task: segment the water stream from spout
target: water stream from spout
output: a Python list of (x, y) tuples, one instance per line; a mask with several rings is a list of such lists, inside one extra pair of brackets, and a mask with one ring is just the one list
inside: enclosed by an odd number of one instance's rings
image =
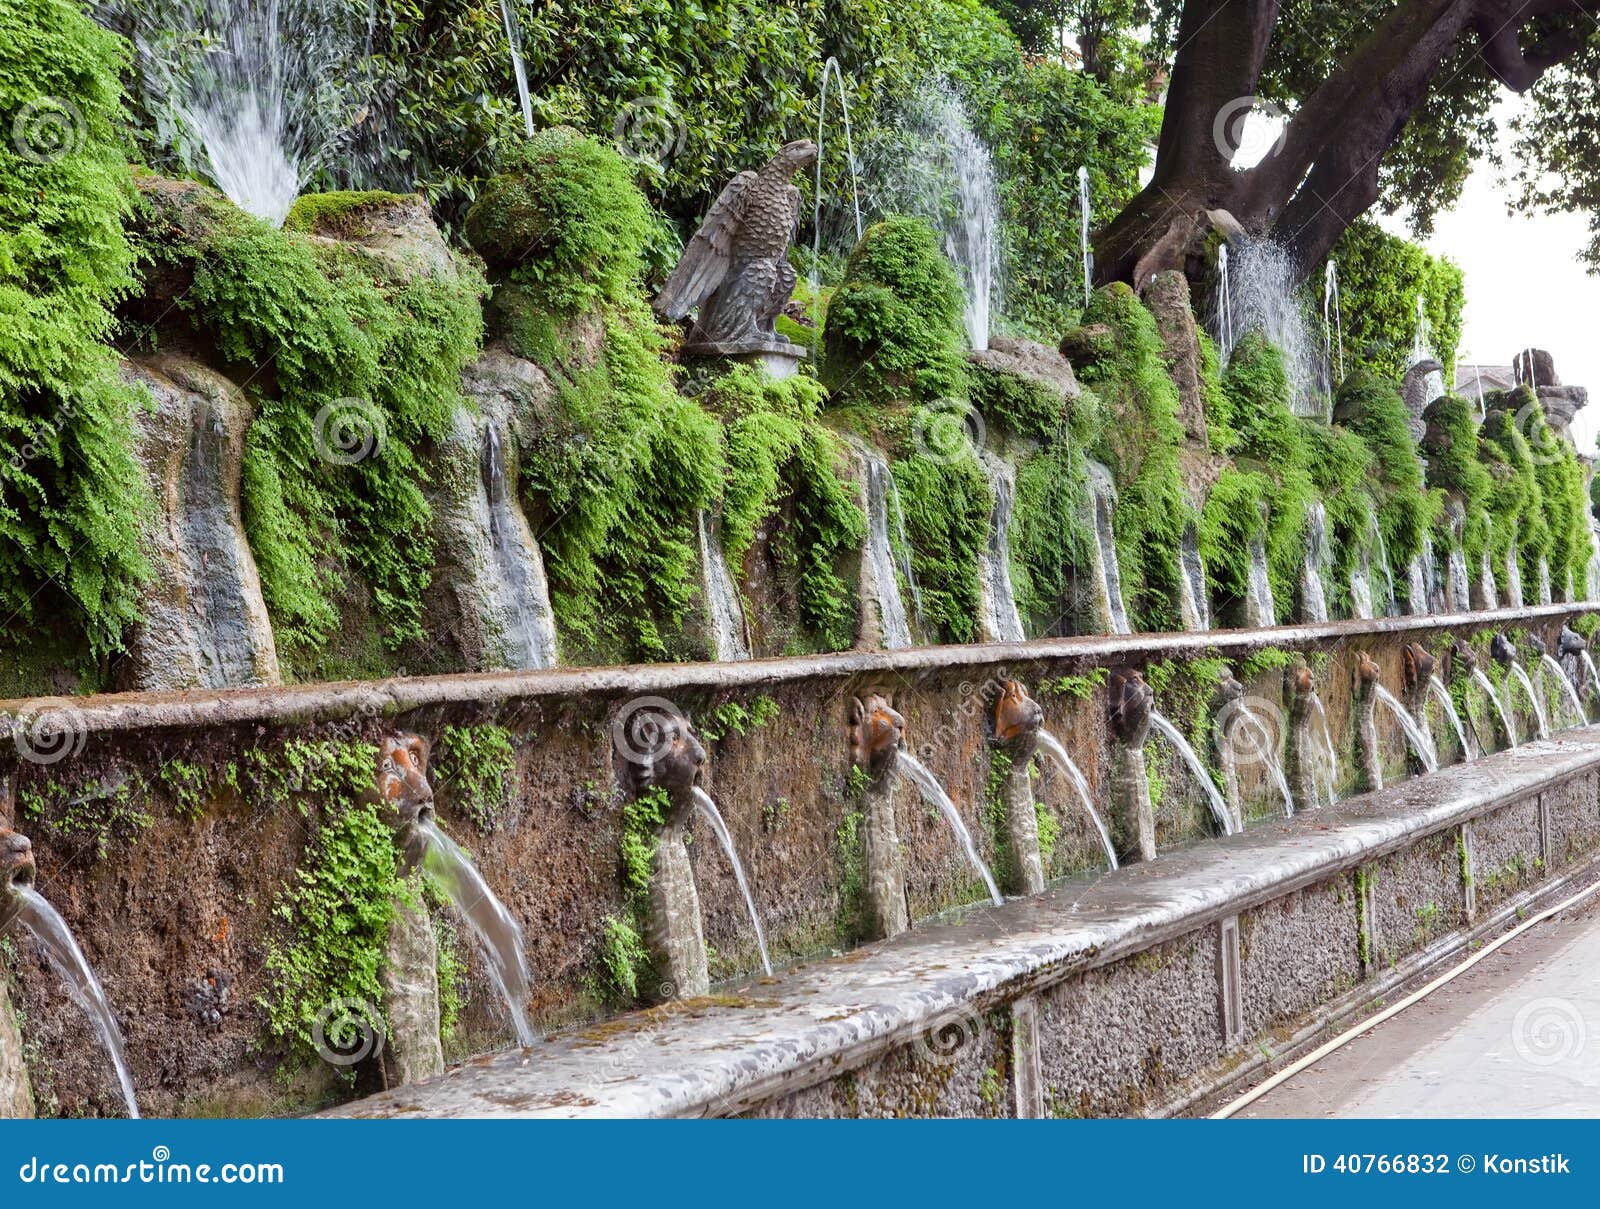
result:
[(899, 768), (916, 785), (925, 801), (937, 808), (942, 814), (954, 833), (969, 863), (981, 877), (994, 904), (999, 907), (1004, 901), (989, 869), (977, 851), (975, 844), (956, 807), (931, 771), (913, 756), (901, 749), (897, 757)]
[(1600, 670), (1597, 669), (1589, 651), (1585, 649), (1579, 652), (1588, 674), (1588, 684), (1591, 694), (1600, 693)]
[(1150, 710), (1150, 724), (1171, 743), (1189, 770), (1196, 785), (1205, 796), (1214, 818), (1224, 835), (1233, 835), (1238, 829), (1226, 802), (1198, 755), (1178, 728), (1168, 719), (1157, 711)]
[(1481, 668), (1473, 668), (1471, 675), (1473, 680), (1479, 687), (1492, 705), (1506, 735), (1510, 746), (1514, 748), (1518, 746), (1518, 739), (1509, 714), (1493, 685)]
[(520, 1045), (527, 1049), (538, 1040), (524, 1010), (531, 994), (531, 977), (525, 954), (522, 930), (505, 906), (492, 891), (466, 852), (431, 822), (421, 821), (417, 825), (427, 844), (423, 865), (466, 921), (477, 940), (492, 982), (504, 1001)]
[(759, 949), (765, 975), (770, 977), (773, 972), (768, 951), (763, 925), (747, 880), (745, 871), (725, 822), (713, 799), (698, 786), (691, 791), (696, 810), (711, 827), (731, 866), (745, 902)]
[(36, 938), (67, 992), (95, 1029), (111, 1062), (129, 1117), (135, 1119), (140, 1116), (126, 1059), (122, 1035), (98, 978), (85, 958), (70, 929), (51, 903), (30, 886), (14, 886), (22, 904), (18, 919)]
[(1247, 727), (1250, 734), (1252, 747), (1264, 764), (1271, 780), (1281, 796), (1286, 817), (1292, 817), (1294, 813), (1293, 797), (1269, 730), (1258, 715), (1241, 698), (1239, 706), (1239, 723)]
[(1511, 676), (1523, 690), (1535, 715), (1536, 734), (1539, 739), (1549, 738), (1548, 720), (1544, 705), (1529, 676), (1520, 663), (1511, 663), (1510, 668)]
[(1563, 689), (1562, 699), (1573, 709), (1574, 725), (1581, 726), (1587, 723), (1587, 716), (1578, 693), (1557, 661), (1547, 653), (1541, 655), (1541, 665)]
[(1327, 712), (1319, 694), (1313, 690), (1309, 698), (1309, 703), (1317, 716), (1323, 740), (1325, 784), (1327, 805), (1331, 807), (1337, 802), (1338, 758), (1336, 747), (1332, 739)]
[(1061, 743), (1055, 736), (1046, 730), (1041, 729), (1038, 735), (1039, 746), (1063, 773), (1074, 788), (1083, 809), (1094, 827), (1102, 845), (1110, 870), (1115, 871), (1119, 866), (1118, 861), (1108, 828), (1093, 804), (1087, 779)]
[(1430, 677), (1428, 688), (1429, 692), (1439, 704), (1442, 711), (1449, 720), (1460, 745), (1463, 761), (1477, 758), (1478, 753), (1469, 740), (1464, 724), (1446, 687), (1436, 674)]
[(1389, 710), (1399, 725), (1414, 753), (1427, 772), (1435, 772), (1438, 767), (1438, 759), (1426, 734), (1398, 699), (1382, 685), (1375, 685), (1374, 690), (1375, 698)]

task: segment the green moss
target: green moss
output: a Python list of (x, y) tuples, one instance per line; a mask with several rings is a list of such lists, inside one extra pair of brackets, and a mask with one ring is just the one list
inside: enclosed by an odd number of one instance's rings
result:
[(448, 909), (433, 882), (424, 880), (426, 896), (432, 908), (431, 921), (436, 937), (436, 970), (440, 1015), (440, 1039), (447, 1045), (454, 1039), (456, 1027), (467, 1003), (470, 986), (469, 967), (453, 922), (453, 909)]
[(865, 536), (865, 516), (843, 471), (843, 442), (818, 422), (825, 392), (814, 380), (799, 375), (778, 383), (751, 367), (737, 367), (712, 381), (698, 397), (700, 403), (720, 415), (725, 423), (727, 480), (722, 497), (722, 545), (732, 567), (740, 567), (763, 527), (770, 532), (768, 548), (779, 568), (793, 577), (800, 620), (823, 649), (843, 649), (853, 642), (856, 618), (853, 592), (836, 568), (861, 546)]
[(380, 974), (395, 901), (415, 901), (414, 886), (401, 878), (390, 829), (379, 818), (377, 804), (364, 796), (374, 771), (370, 746), (358, 743), (294, 740), (271, 752), (256, 748), (243, 760), (251, 798), (263, 807), (291, 803), (309, 832), (306, 847), (291, 880), (278, 895), (272, 910), (283, 931), (266, 946), (267, 986), (259, 1000), (271, 1034), (295, 1044), (303, 1056), (310, 1057), (317, 1049), (316, 1029), (325, 1026), (325, 1041), (338, 1048), (352, 1044), (357, 1023), (345, 1017), (327, 1018), (326, 1009), (337, 1001), (356, 1001), (369, 1024), (381, 1024), (383, 993)]
[(983, 817), (990, 835), (992, 851), (991, 872), (1001, 886), (1012, 886), (1015, 880), (1014, 855), (1010, 843), (1005, 796), (1005, 787), (1014, 763), (1010, 753), (994, 747), (990, 752), (989, 770), (983, 800)]
[(917, 449), (891, 463), (902, 509), (924, 626), (939, 640), (970, 643), (978, 638), (977, 623), (981, 603), (980, 558), (987, 547), (993, 495), (986, 475), (969, 444), (960, 453), (933, 455)]
[(149, 191), (153, 213), (141, 248), (153, 262), (191, 271), (195, 282), (178, 303), (196, 329), (208, 334), (227, 361), (273, 368), (270, 376), (248, 375), (263, 396), (247, 438), (242, 487), (244, 521), (280, 649), (298, 675), (318, 675), (320, 657), (341, 629), (342, 602), (364, 588), (388, 649), (424, 639), (420, 617), (434, 559), (424, 448), (443, 433), (462, 400), (459, 375), (480, 345), (482, 277), (462, 260), (451, 274), (396, 277), (372, 258), (291, 232), (276, 231), (199, 186), (160, 186)]
[(849, 257), (844, 278), (828, 301), (824, 330), (825, 352), (822, 375), (841, 403), (901, 404), (967, 397), (961, 291), (952, 267), (939, 250), (933, 230), (920, 220), (897, 216), (870, 227)]
[(1124, 595), (1135, 630), (1167, 630), (1180, 628), (1178, 554), (1183, 534), (1195, 515), (1184, 485), (1178, 455), (1185, 436), (1177, 418), (1179, 394), (1166, 373), (1163, 346), (1155, 320), (1126, 285), (1118, 283), (1097, 291), (1084, 315), (1085, 325), (1106, 324), (1114, 333), (1108, 351), (1077, 366), (1080, 377), (1100, 398), (1105, 417), (1092, 450), (1111, 469), (1118, 489), (1115, 537)]
[(1109, 674), (1106, 668), (1096, 667), (1081, 675), (1065, 675), (1040, 681), (1036, 686), (1037, 692), (1042, 695), (1064, 696), (1081, 701), (1090, 699), (1106, 684)]
[(437, 784), (447, 788), (451, 806), (471, 819), (480, 831), (487, 833), (499, 829), (514, 787), (515, 755), (510, 731), (493, 723), (467, 726), (446, 726), (433, 757)]
[(180, 816), (192, 820), (197, 819), (202, 815), (211, 796), (211, 773), (207, 767), (179, 759), (163, 761), (157, 772), (157, 781), (170, 796), (175, 810)]
[(665, 822), (671, 804), (664, 790), (655, 787), (623, 805), (623, 829), (620, 846), (623, 891), (634, 905), (642, 909), (652, 879), (659, 831)]
[(472, 243), (491, 265), (510, 269), (511, 277), (544, 309), (566, 314), (599, 303), (627, 302), (644, 267), (645, 248), (654, 230), (647, 203), (633, 181), (634, 170), (613, 147), (564, 126), (538, 132), (511, 158), (506, 171), (490, 180), (466, 216), (466, 232)]
[(635, 1002), (639, 996), (639, 982), (641, 975), (648, 965), (649, 955), (633, 919), (612, 914), (606, 917), (601, 923), (600, 957), (609, 989), (624, 1002)]
[(105, 860), (114, 847), (129, 848), (156, 822), (148, 810), (150, 786), (142, 774), (124, 767), (88, 781), (58, 776), (41, 785), (20, 785), (15, 796), (19, 814), (39, 835), (78, 848), (92, 849), (94, 860)]
[(362, 215), (376, 209), (383, 209), (410, 200), (407, 196), (378, 190), (303, 194), (295, 201), (283, 224), (283, 230), (307, 234), (314, 233), (342, 238), (357, 235), (363, 231)]
[[(865, 816), (861, 809), (855, 808), (846, 811), (835, 831), (835, 849), (840, 871), (836, 927), (840, 945), (851, 946), (865, 938), (867, 925), (866, 881), (867, 877), (864, 834)], [(850, 795), (852, 801), (859, 801), (859, 791)]]
[(746, 706), (737, 702), (728, 702), (715, 707), (708, 715), (698, 719), (697, 729), (702, 739), (713, 743), (731, 734), (742, 737), (757, 729), (767, 726), (779, 716), (780, 708), (772, 697), (763, 695), (757, 697)]
[[(1427, 451), (1427, 485), (1455, 495), (1466, 508), (1461, 544), (1470, 573), (1475, 573), (1476, 567), (1489, 542), (1490, 519), (1488, 509), (1495, 483), (1478, 456), (1477, 422), (1473, 406), (1462, 399), (1452, 397), (1429, 404), (1428, 419), (1442, 439)], [(1454, 539), (1443, 526), (1442, 517), (1434, 532), (1442, 548), (1448, 548)]]
[(117, 649), (138, 614), (139, 588), (150, 572), (139, 539), (151, 507), (147, 487), (132, 454), (132, 417), (144, 394), (124, 384), (110, 340), (115, 324), (112, 309), (134, 286), (135, 254), (122, 229), (135, 204), (120, 127), (126, 121), (119, 78), (126, 65), (127, 43), (101, 27), (71, 0), (17, 0), (0, 8), (0, 112), (7, 136), (0, 157), (0, 438), (7, 450), (0, 460), (0, 664), (12, 664), (14, 649), (59, 631), (79, 667)]

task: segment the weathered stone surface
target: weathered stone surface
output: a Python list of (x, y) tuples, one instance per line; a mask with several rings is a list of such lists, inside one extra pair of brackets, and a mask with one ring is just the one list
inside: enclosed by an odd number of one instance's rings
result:
[(34, 1114), (32, 1095), (23, 1049), (23, 1044), (10, 999), (10, 993), (5, 977), (0, 974), (0, 1119), (31, 1118)]
[(1155, 275), (1144, 289), (1143, 302), (1154, 316), (1164, 347), (1163, 357), (1169, 376), (1177, 388), (1179, 397), (1179, 417), (1188, 440), (1204, 448), (1208, 447), (1205, 410), (1200, 373), (1200, 353), (1187, 277), (1176, 271), (1164, 271)]
[(1002, 334), (991, 336), (988, 349), (971, 351), (967, 358), (974, 364), (993, 372), (1012, 374), (1029, 379), (1059, 394), (1063, 400), (1070, 402), (1079, 396), (1081, 389), (1070, 363), (1063, 355), (1041, 343), (1024, 338)]
[(1561, 386), (1560, 380), (1554, 368), (1552, 355), (1546, 350), (1534, 348), (1518, 350), (1512, 359), (1512, 368), (1517, 384), (1533, 386), (1537, 388)]
[(433, 509), (439, 563), (429, 603), (429, 630), (457, 648), (461, 666), (474, 670), (518, 670), (551, 667), (557, 662), (557, 638), (542, 555), (520, 504), (521, 449), (551, 407), (555, 389), (538, 366), (493, 345), (463, 373), (463, 390), (477, 410), (458, 409), (440, 446)]
[(1434, 400), (1430, 396), (1430, 376), (1441, 372), (1443, 367), (1439, 362), (1430, 358), (1415, 363), (1406, 370), (1402, 383), (1402, 396), (1410, 416), (1408, 424), (1413, 440), (1422, 443), (1428, 428), (1425, 413)]
[(434, 221), (427, 201), (418, 194), (398, 198), (378, 200), (338, 211), (336, 215), (320, 218), (308, 232), (315, 238), (338, 244), (382, 265), (390, 275), (404, 279), (421, 275), (456, 276), (457, 261)]
[(1563, 436), (1568, 435), (1571, 423), (1577, 412), (1587, 405), (1587, 389), (1580, 386), (1539, 386), (1537, 394), (1547, 420), (1553, 430)]
[(1108, 355), (1115, 348), (1115, 334), (1110, 326), (1105, 324), (1091, 324), (1071, 329), (1063, 335), (1059, 347), (1060, 353), (1071, 362), (1092, 361)]
[(420, 903), (421, 886), (419, 877), (413, 881), (420, 901), (397, 903), (390, 927), (381, 976), (384, 989), (384, 1014), (388, 1028), (380, 1056), (385, 1086), (392, 1088), (440, 1076), (444, 1071), (444, 1059), (440, 1039), (440, 1012), (437, 970), (438, 954), (437, 942), (427, 908)]
[(245, 439), (254, 411), (246, 394), (220, 375), (181, 354), (165, 353), (124, 363), (126, 377), (149, 388), (156, 409), (136, 413), (138, 460), (149, 480), (156, 506), (149, 547), (155, 575), (143, 594), (141, 622), (134, 628), (123, 682), (130, 688), (146, 691), (267, 685), (280, 681), (278, 661), (256, 564), (245, 538), (240, 505), (240, 481)]

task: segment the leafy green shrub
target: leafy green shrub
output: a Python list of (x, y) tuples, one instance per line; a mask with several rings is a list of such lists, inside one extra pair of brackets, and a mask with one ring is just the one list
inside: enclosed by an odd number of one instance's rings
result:
[(114, 327), (111, 307), (131, 291), (136, 257), (121, 229), (135, 202), (119, 126), (125, 119), (119, 77), (125, 65), (125, 44), (68, 0), (13, 0), (0, 9), (0, 113), (7, 135), (0, 146), (0, 531), (0, 653), (58, 627), (93, 657), (115, 651), (138, 612), (138, 590), (150, 570), (140, 551), (140, 528), (149, 511), (148, 490), (133, 458), (131, 417), (141, 395), (120, 381), (116, 355), (106, 343)]
[[(1438, 437), (1427, 450), (1426, 478), (1429, 487), (1443, 490), (1457, 497), (1465, 509), (1461, 540), (1468, 567), (1474, 572), (1488, 544), (1490, 523), (1488, 508), (1495, 483), (1478, 456), (1478, 427), (1474, 407), (1461, 398), (1448, 397), (1430, 403), (1426, 417)], [(1436, 538), (1442, 549), (1454, 540), (1444, 523), (1445, 515), (1442, 511), (1435, 526)]]
[(1365, 368), (1380, 376), (1399, 380), (1411, 362), (1417, 321), (1417, 301), (1420, 295), (1429, 324), (1432, 354), (1443, 364), (1445, 383), (1453, 382), (1455, 359), (1463, 327), (1464, 287), (1462, 272), (1453, 262), (1431, 256), (1418, 245), (1388, 233), (1371, 220), (1359, 220), (1346, 229), (1332, 251), (1339, 277), (1344, 344), (1350, 368)]
[(632, 181), (632, 167), (616, 150), (565, 126), (542, 131), (511, 157), (504, 172), (489, 181), (466, 216), (466, 232), (474, 247), (494, 266), (511, 269), (513, 279), (544, 307), (564, 314), (596, 302), (617, 302), (626, 297), (643, 271), (645, 245), (651, 233), (649, 206)]
[(1530, 586), (1536, 582), (1538, 560), (1549, 553), (1550, 530), (1534, 458), (1524, 431), (1544, 429), (1543, 413), (1527, 387), (1498, 399), (1512, 409), (1490, 408), (1480, 428), (1479, 457), (1487, 468), (1493, 487), (1486, 502), (1491, 523), (1488, 545), (1492, 573), (1498, 587), (1504, 590), (1509, 576), (1508, 558), (1515, 550), (1521, 581)]
[(1127, 285), (1119, 283), (1097, 290), (1084, 316), (1084, 324), (1107, 324), (1114, 334), (1109, 351), (1076, 367), (1082, 380), (1101, 398), (1104, 415), (1092, 452), (1112, 470), (1118, 490), (1115, 535), (1124, 595), (1135, 629), (1179, 629), (1179, 547), (1185, 529), (1196, 515), (1184, 487), (1178, 454), (1184, 438), (1178, 414), (1178, 392), (1166, 373), (1161, 339), (1154, 319)]
[(447, 788), (450, 804), (468, 816), (483, 833), (498, 829), (512, 792), (515, 767), (515, 754), (510, 731), (493, 723), (467, 726), (447, 726), (442, 733), (433, 760), (437, 783)]
[(911, 450), (890, 464), (902, 505), (913, 570), (917, 581), (923, 624), (944, 641), (976, 642), (981, 599), (979, 560), (987, 544), (993, 497), (986, 474), (969, 447), (964, 454), (932, 456), (921, 450)]
[(900, 404), (966, 397), (965, 340), (962, 316), (963, 297), (953, 269), (939, 249), (933, 231), (921, 219), (891, 218), (870, 228), (849, 258), (844, 279), (829, 300), (824, 328), (825, 358), (821, 373), (840, 403)]

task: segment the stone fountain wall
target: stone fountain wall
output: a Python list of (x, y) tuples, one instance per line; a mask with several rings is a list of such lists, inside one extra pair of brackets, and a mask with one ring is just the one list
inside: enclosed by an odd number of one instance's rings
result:
[[(1207, 672), (1226, 660), (1264, 706), (1284, 710), (1286, 671), (1300, 658), (1313, 667), (1348, 778), (1353, 738), (1351, 690), (1359, 657), (1376, 659), (1382, 682), (1400, 694), (1403, 643), (1417, 641), (1438, 655), (1447, 681), (1451, 643), (1470, 640), (1480, 651), (1499, 628), (1536, 633), (1552, 644), (1560, 625), (1586, 609), (1558, 606), (1513, 614), (1402, 619), (1273, 630), (1051, 640), (1008, 647), (962, 647), (765, 661), (447, 677), (205, 693), (80, 698), (70, 703), (0, 702), (6, 807), (37, 847), (41, 888), (74, 927), (124, 1023), (135, 1084), (149, 1113), (289, 1112), (372, 1085), (293, 1055), (266, 1031), (264, 961), (271, 946), (295, 941), (273, 908), (335, 804), (295, 778), (298, 744), (325, 739), (370, 760), (380, 736), (405, 728), (433, 740), (437, 754), (449, 727), (505, 727), (515, 756), (504, 798), (491, 811), (464, 803), (461, 785), (435, 775), (441, 823), (466, 846), (524, 929), (533, 973), (535, 1024), (546, 1028), (601, 1018), (631, 1004), (608, 985), (607, 921), (627, 914), (621, 871), (625, 766), (617, 742), (640, 702), (669, 702), (694, 722), (710, 751), (705, 776), (742, 854), (779, 963), (849, 950), (859, 942), (860, 840), (847, 730), (852, 698), (881, 692), (906, 719), (906, 742), (945, 785), (990, 864), (1004, 829), (995, 802), (988, 685), (1014, 677), (1043, 705), (1046, 723), (1082, 767), (1103, 809), (1110, 765), (1102, 668), (1134, 665), (1159, 687), (1156, 704), (1192, 735), (1203, 756)], [(6, 961), (40, 1111), (73, 1114), (115, 1111), (116, 1094), (79, 1015), (26, 945), (10, 941)], [(984, 897), (943, 820), (903, 783), (894, 790), (912, 923)], [(741, 896), (713, 838), (696, 822), (691, 853), (715, 979), (747, 976), (759, 967)], [(1211, 834), (1206, 810), (1158, 739), (1147, 746), (1162, 851)], [(1060, 825), (1047, 874), (1095, 876), (1103, 858), (1063, 779), (1051, 770), (1037, 776), (1034, 793)], [(448, 1053), (458, 1058), (507, 1043), (507, 1026), (474, 954), (459, 946), (470, 967), (470, 998)], [(1264, 834), (1277, 827), (1273, 794), (1262, 777), (1245, 777), (1247, 808)], [(1393, 779), (1408, 765), (1399, 732), (1379, 715), (1382, 764)], [(252, 793), (240, 765), (283, 770), (274, 800)], [(31, 761), (13, 754), (53, 733), (66, 741)], [(1121, 853), (1135, 850), (1127, 820), (1110, 820)]]

